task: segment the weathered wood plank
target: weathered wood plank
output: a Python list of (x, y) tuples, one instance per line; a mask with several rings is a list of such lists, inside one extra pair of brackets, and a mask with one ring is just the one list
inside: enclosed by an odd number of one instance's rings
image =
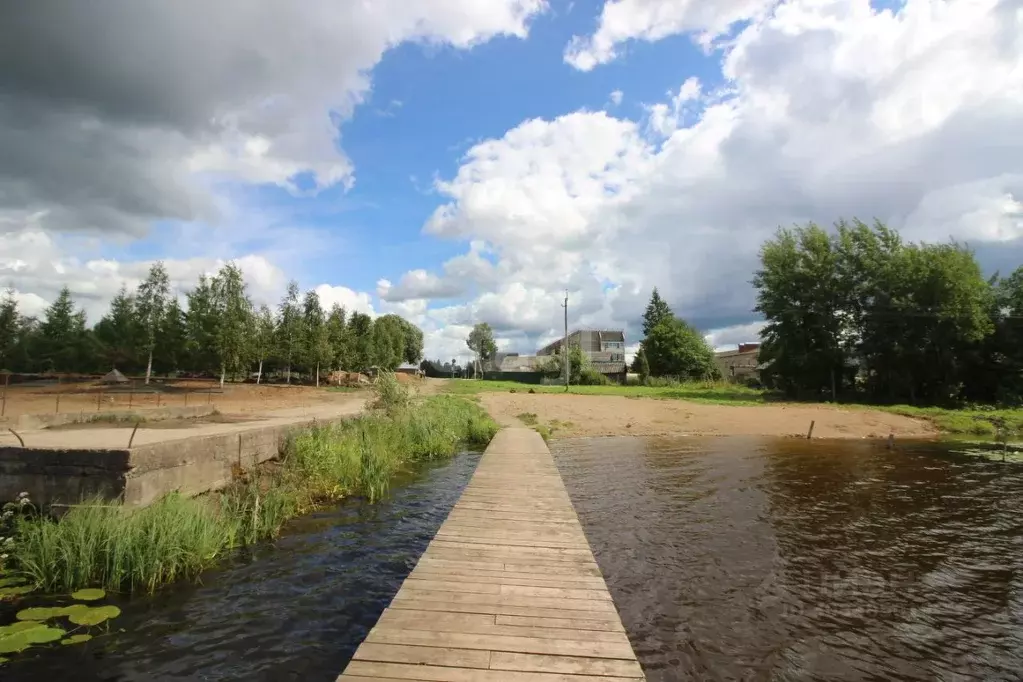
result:
[(474, 476), (428, 548), (341, 675), (338, 682), (417, 680), (424, 682), (609, 682), (642, 681), (643, 675), (548, 448), (531, 429), (502, 429), (482, 458)]

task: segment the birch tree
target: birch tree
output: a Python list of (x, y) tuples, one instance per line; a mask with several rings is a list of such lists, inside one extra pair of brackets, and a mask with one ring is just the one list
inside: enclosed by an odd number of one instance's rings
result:
[(141, 283), (137, 290), (135, 300), (138, 320), (143, 342), (143, 348), (147, 354), (147, 364), (144, 384), (149, 384), (152, 372), (154, 351), (157, 343), (158, 332), (165, 318), (165, 311), (170, 291), (168, 274), (162, 261), (156, 261), (151, 267), (146, 279)]
[(318, 294), (312, 290), (306, 293), (303, 303), (303, 323), (304, 353), (306, 361), (309, 367), (314, 369), (316, 386), (319, 387), (320, 366), (330, 362), (330, 355), (329, 332)]
[(258, 360), (257, 385), (261, 383), (264, 362), (274, 350), (276, 331), (276, 321), (271, 310), (265, 304), (260, 306), (254, 322), (254, 344), (253, 349)]
[(286, 365), (286, 382), (290, 385), (291, 377), (292, 363), (300, 342), (302, 321), (299, 303), (299, 288), (297, 282), (293, 280), (288, 283), (286, 294), (279, 305), (278, 346), (280, 354)]
[(214, 337), (216, 350), (220, 366), (220, 386), (222, 391), (227, 372), (237, 373), (245, 368), (250, 349), (250, 341), (252, 333), (252, 307), (246, 293), (246, 285), (241, 271), (234, 263), (227, 263), (214, 278), (212, 284), (214, 307), (217, 313)]

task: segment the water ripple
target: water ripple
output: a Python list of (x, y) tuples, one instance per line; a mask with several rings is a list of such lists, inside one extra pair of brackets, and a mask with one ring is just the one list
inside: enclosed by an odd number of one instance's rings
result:
[(736, 438), (678, 439), (615, 438), (560, 441), (554, 446), (556, 460), (649, 680), (1019, 680), (1023, 675), (1023, 466), (961, 457), (935, 443), (906, 443), (894, 452), (866, 442)]

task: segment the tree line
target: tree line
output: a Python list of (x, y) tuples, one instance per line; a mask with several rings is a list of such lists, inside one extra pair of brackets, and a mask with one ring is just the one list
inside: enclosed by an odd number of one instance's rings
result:
[(91, 328), (84, 311), (78, 307), (66, 286), (39, 319), (21, 314), (12, 289), (0, 300), (0, 369), (15, 372), (96, 373), (115, 368), (128, 374), (145, 374), (147, 384), (152, 374), (199, 373), (225, 378), (255, 371), (259, 382), (266, 372), (282, 374), (289, 383), (296, 374), (318, 378), (333, 370), (364, 371), (374, 366), (391, 370), (404, 363), (418, 364), (423, 352), (423, 334), (419, 328), (397, 315), (370, 316), (335, 305), (325, 311), (314, 289), (302, 295), (296, 282), (292, 281), (277, 308), (252, 304), (241, 269), (229, 262), (213, 276), (200, 275), (196, 286), (186, 294), (186, 307), (172, 294), (165, 266), (159, 261), (152, 266), (145, 280), (132, 292), (124, 286), (112, 300), (109, 311)]
[(915, 404), (944, 404), (964, 401), (1020, 404), (1023, 395), (1023, 266), (1005, 278), (998, 274), (986, 279), (971, 249), (961, 243), (906, 243), (897, 232), (878, 221), (871, 225), (856, 221), (839, 221), (830, 232), (813, 223), (781, 230), (760, 249), (761, 264), (752, 281), (757, 291), (756, 309), (766, 319), (760, 356), (763, 381), (795, 397), (860, 397), (879, 402), (907, 402)]

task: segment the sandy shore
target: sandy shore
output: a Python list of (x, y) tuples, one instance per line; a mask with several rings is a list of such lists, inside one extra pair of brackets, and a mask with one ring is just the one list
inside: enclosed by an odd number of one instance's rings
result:
[(805, 436), (811, 421), (815, 421), (814, 438), (882, 438), (892, 434), (898, 437), (932, 437), (939, 432), (927, 421), (866, 409), (846, 409), (839, 407), (788, 404), (753, 406), (714, 405), (673, 400), (608, 396), (508, 393), (481, 393), (481, 403), (502, 425), (521, 425), (520, 414), (535, 414), (538, 423), (555, 425), (555, 437), (613, 436), (620, 435), (731, 435)]

